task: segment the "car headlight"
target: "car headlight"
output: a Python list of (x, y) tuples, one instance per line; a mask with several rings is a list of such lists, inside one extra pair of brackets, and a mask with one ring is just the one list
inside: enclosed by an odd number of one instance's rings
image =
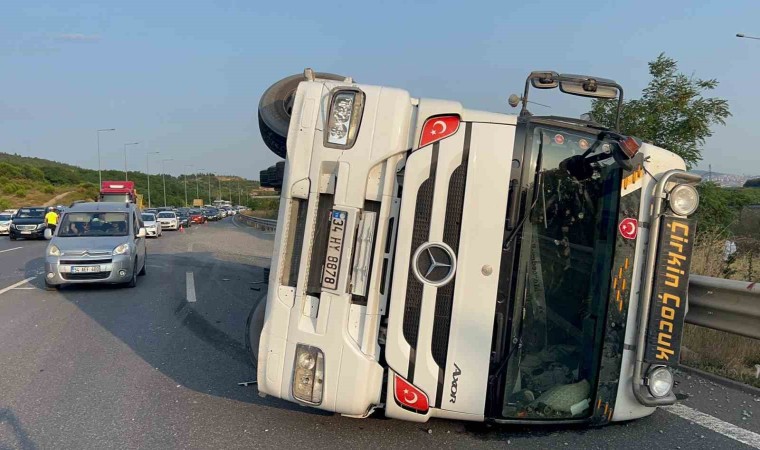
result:
[(667, 396), (673, 387), (674, 381), (672, 373), (664, 366), (657, 366), (650, 370), (647, 384), (650, 394), (657, 398), (661, 398)]
[(53, 245), (50, 245), (48, 248), (48, 255), (53, 256), (60, 256), (61, 254), (60, 250), (57, 246)]
[(40, 223), (42, 224), (38, 224), (37, 227), (38, 230), (44, 229), (46, 226), (46, 224), (44, 223)]
[(364, 105), (365, 96), (363, 92), (357, 89), (348, 89), (342, 88), (333, 92), (331, 100), (327, 124), (324, 133), (324, 145), (327, 147), (346, 149), (353, 147), (357, 136), (362, 117)]
[(686, 216), (693, 214), (697, 209), (699, 202), (699, 195), (697, 191), (693, 186), (685, 184), (681, 184), (674, 187), (670, 192), (668, 201), (671, 209), (675, 214)]
[(324, 383), (324, 355), (320, 348), (302, 344), (298, 344), (296, 348), (294, 369), (293, 376), (293, 396), (297, 399), (304, 402), (312, 404), (320, 404), (322, 400)]
[(113, 250), (112, 254), (115, 255), (124, 255), (129, 254), (129, 245), (125, 243), (118, 246)]

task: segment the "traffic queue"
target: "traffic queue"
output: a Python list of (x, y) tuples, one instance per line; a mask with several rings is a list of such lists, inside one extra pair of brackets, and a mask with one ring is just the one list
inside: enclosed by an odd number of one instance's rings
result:
[[(216, 207), (210, 205), (196, 208), (182, 207), (164, 207), (143, 209), (140, 213), (148, 237), (156, 238), (161, 236), (164, 231), (178, 231), (196, 225), (219, 220), (236, 214), (246, 208), (242, 206), (233, 206), (227, 205)], [(0, 235), (8, 235), (10, 240), (25, 239), (50, 239), (63, 214), (70, 209), (59, 205), (54, 207), (32, 206), (25, 206), (15, 209), (8, 209), (0, 212)], [(82, 202), (76, 202), (73, 206)]]

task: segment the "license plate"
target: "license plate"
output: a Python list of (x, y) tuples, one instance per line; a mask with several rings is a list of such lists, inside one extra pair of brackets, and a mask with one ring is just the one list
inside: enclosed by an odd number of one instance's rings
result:
[(100, 266), (74, 266), (70, 269), (72, 273), (93, 273), (100, 272)]
[(332, 210), (330, 217), (330, 226), (327, 251), (324, 263), (324, 268), (322, 278), (322, 285), (323, 289), (336, 290), (338, 287), (338, 283), (340, 276), (340, 270), (344, 237), (346, 224), (347, 213), (344, 211)]
[(21, 231), (20, 233), (23, 235), (28, 235), (32, 234), (32, 231)]
[(655, 287), (652, 298), (648, 321), (645, 361), (650, 363), (670, 365), (678, 365), (680, 357), (681, 343), (687, 304), (688, 277), (695, 231), (694, 221), (666, 215), (662, 220), (656, 266)]

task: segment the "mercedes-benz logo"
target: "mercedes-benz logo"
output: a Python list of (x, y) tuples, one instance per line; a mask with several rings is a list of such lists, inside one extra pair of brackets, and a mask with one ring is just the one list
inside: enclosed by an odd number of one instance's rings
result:
[(416, 251), (413, 257), (413, 271), (415, 275), (421, 282), (435, 286), (442, 286), (448, 283), (454, 276), (456, 269), (456, 261), (453, 250), (449, 246), (444, 243), (439, 243), (429, 242), (420, 246)]

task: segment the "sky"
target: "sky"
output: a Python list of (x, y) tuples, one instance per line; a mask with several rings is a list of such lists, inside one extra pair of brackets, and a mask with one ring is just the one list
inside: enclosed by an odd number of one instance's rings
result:
[[(123, 169), (123, 144), (140, 142), (127, 148), (129, 170), (146, 170), (146, 152), (161, 152), (150, 156), (153, 174), (163, 165), (167, 173), (215, 172), (257, 179), (259, 171), (279, 160), (263, 145), (255, 116), (260, 95), (271, 84), (306, 67), (353, 77), (357, 82), (405, 88), (414, 96), (458, 100), (471, 109), (516, 113), (505, 101), (511, 93), (521, 93), (526, 75), (534, 69), (586, 74), (614, 79), (624, 87), (627, 98), (637, 98), (649, 79), (646, 64), (662, 52), (677, 60), (681, 71), (721, 83), (710, 95), (727, 99), (733, 116), (706, 143), (700, 168), (740, 174), (760, 174), (760, 40), (736, 39), (735, 33), (760, 36), (760, 2), (753, 0), (711, 1), (488, 1), (415, 1), (331, 2), (236, 0), (151, 1), (133, 0), (126, 2), (5, 0), (0, 33), (0, 151), (46, 158), (97, 169), (97, 129), (116, 128), (114, 132), (99, 133), (103, 168)], [(532, 107), (534, 113), (577, 116), (588, 109), (588, 100), (575, 97), (546, 95), (533, 98), (552, 107)]]

